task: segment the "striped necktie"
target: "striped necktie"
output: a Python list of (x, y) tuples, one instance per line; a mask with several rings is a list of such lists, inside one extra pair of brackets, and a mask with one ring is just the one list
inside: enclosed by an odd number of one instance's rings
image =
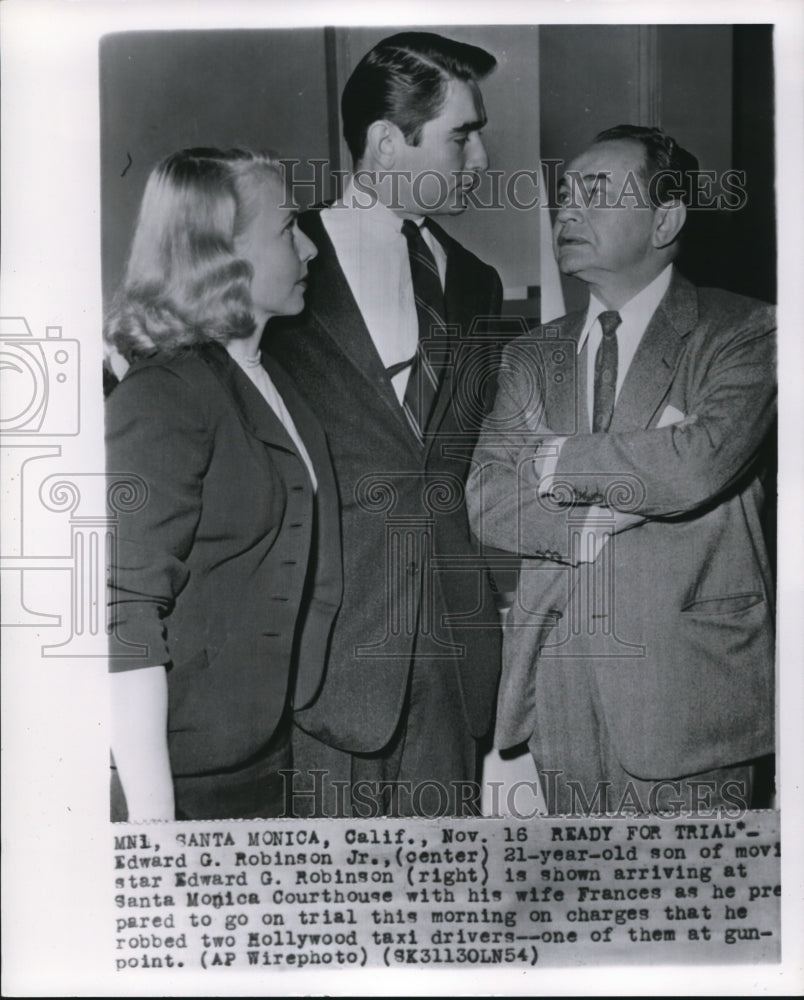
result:
[(606, 432), (611, 423), (615, 401), (618, 364), (618, 356), (617, 329), (623, 320), (617, 311), (603, 311), (598, 317), (602, 332), (602, 339), (595, 358), (594, 377), (593, 432)]
[(412, 282), (419, 329), (419, 340), (416, 354), (412, 361), (411, 370), (403, 402), (403, 408), (409, 423), (420, 444), (424, 444), (424, 434), (440, 384), (440, 373), (427, 355), (427, 348), (439, 334), (445, 324), (445, 312), (444, 295), (436, 261), (421, 232), (421, 228), (411, 220), (403, 220), (402, 231), (407, 240)]

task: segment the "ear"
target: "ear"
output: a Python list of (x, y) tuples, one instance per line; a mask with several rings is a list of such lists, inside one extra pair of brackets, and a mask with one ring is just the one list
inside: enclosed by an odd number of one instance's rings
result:
[(686, 205), (679, 199), (674, 199), (656, 209), (654, 219), (652, 238), (652, 245), (657, 249), (663, 249), (675, 241), (679, 235), (686, 221)]
[(374, 122), (368, 127), (364, 160), (370, 157), (373, 165), (381, 169), (389, 170), (394, 166), (398, 143), (404, 141), (401, 133), (397, 126), (386, 120), (382, 119)]

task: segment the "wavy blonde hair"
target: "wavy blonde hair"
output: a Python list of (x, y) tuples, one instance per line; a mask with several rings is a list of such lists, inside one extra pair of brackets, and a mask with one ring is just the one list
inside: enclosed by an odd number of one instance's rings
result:
[(267, 156), (240, 149), (193, 148), (174, 153), (155, 166), (147, 181), (123, 279), (105, 319), (104, 336), (107, 356), (115, 350), (128, 362), (157, 353), (171, 353), (209, 340), (226, 344), (230, 339), (248, 337), (256, 328), (250, 289), (253, 267), (235, 254), (234, 241), (254, 219), (259, 204), (258, 191), (268, 175), (282, 178), (275, 161)]

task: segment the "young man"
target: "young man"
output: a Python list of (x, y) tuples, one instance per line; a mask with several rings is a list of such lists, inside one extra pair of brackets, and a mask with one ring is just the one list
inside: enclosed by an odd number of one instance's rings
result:
[[(589, 307), (514, 342), (504, 363), (494, 410), (480, 437), (467, 493), (473, 529), (483, 541), (524, 555), (518, 594), (506, 632), (495, 742), (502, 747), (528, 741), (552, 812), (734, 808), (750, 804), (753, 759), (773, 751), (773, 584), (761, 527), (763, 447), (775, 416), (774, 313), (766, 304), (719, 290), (694, 288), (673, 266), (686, 216), (685, 196), (696, 160), (658, 129), (622, 125), (603, 133), (568, 167), (560, 189), (553, 241), (560, 268), (589, 285)], [(576, 361), (574, 380), (555, 362), (563, 347)]]
[(269, 349), (290, 370), (327, 429), (341, 495), (345, 598), (335, 626), (324, 683), (312, 702), (298, 706), (295, 718), (293, 809), (327, 815), (470, 814), (477, 802), (478, 739), (488, 731), (499, 672), (500, 640), (489, 577), (468, 528), (463, 489), (480, 421), (472, 404), (479, 371), (485, 379), (495, 360), (482, 336), (473, 344), (477, 320), (500, 313), (500, 277), (432, 222), (435, 215), (460, 213), (487, 158), (480, 132), (487, 120), (478, 83), (496, 65), (486, 51), (429, 33), (404, 33), (385, 39), (364, 57), (345, 86), (342, 102), (344, 135), (354, 158), (354, 173), (339, 203), (303, 215), (301, 225), (319, 249), (303, 319), (273, 334)]

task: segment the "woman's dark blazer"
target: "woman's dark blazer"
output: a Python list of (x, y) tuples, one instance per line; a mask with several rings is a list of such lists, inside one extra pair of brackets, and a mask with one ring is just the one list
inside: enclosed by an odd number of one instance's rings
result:
[(120, 671), (162, 664), (167, 665), (169, 750), (173, 775), (192, 775), (236, 767), (259, 752), (277, 728), (291, 693), (298, 708), (314, 698), (322, 676), (330, 630), (342, 597), (338, 500), (326, 441), (321, 427), (277, 362), (265, 358), (266, 366), (288, 409), (312, 460), (319, 486), (315, 496), (305, 465), (287, 431), (245, 373), (219, 344), (204, 344), (169, 359), (154, 357), (134, 364), (106, 402), (107, 469), (111, 476), (139, 476), (146, 495), (144, 503), (119, 516), (110, 562), (111, 670)]

